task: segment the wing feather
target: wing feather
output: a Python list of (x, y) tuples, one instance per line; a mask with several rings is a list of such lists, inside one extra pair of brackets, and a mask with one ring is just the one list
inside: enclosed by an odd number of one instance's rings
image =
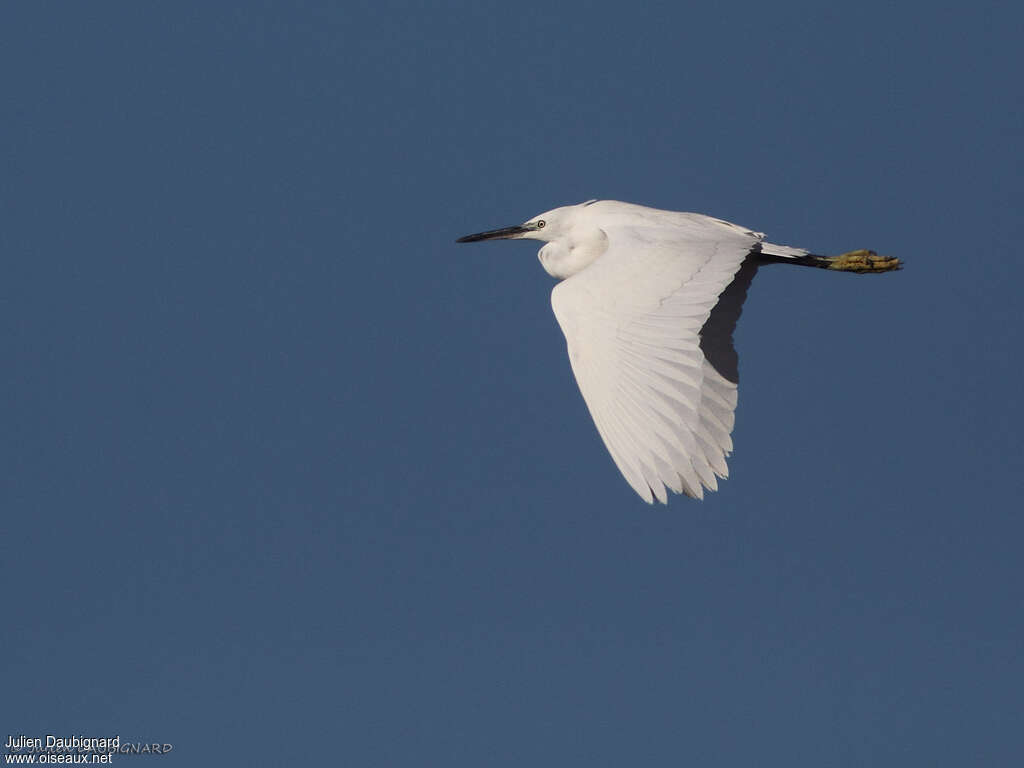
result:
[(606, 227), (607, 250), (581, 271), (558, 284), (552, 292), (552, 307), (566, 338), (571, 366), (594, 422), (615, 464), (634, 490), (647, 501), (667, 501), (667, 489), (701, 499), (704, 489), (717, 490), (717, 478), (726, 478), (738, 388), (711, 367), (701, 350), (699, 334), (711, 311), (759, 237), (740, 228), (717, 231), (713, 240), (696, 237), (692, 229), (660, 225), (647, 227)]

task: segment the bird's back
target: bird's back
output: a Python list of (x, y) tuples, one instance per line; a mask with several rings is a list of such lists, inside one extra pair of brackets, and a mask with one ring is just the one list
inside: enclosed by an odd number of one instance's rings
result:
[(703, 214), (665, 210), (612, 200), (599, 200), (585, 205), (580, 211), (580, 215), (605, 230), (619, 228), (630, 230), (640, 230), (647, 229), (666, 232), (665, 238), (683, 241), (716, 240), (738, 238), (752, 245), (763, 238), (764, 234), (730, 222)]

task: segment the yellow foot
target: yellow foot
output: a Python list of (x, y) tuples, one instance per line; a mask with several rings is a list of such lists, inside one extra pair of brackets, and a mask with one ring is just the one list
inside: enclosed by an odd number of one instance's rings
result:
[(874, 251), (861, 249), (845, 253), (839, 256), (827, 258), (827, 268), (840, 271), (848, 271), (858, 273), (878, 273), (902, 269), (902, 264), (898, 258), (880, 256)]

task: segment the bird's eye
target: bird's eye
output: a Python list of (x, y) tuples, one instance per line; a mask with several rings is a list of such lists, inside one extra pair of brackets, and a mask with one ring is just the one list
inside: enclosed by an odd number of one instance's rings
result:
[(543, 228), (545, 228), (544, 227), (546, 223), (544, 220), (538, 220), (536, 225), (538, 229)]

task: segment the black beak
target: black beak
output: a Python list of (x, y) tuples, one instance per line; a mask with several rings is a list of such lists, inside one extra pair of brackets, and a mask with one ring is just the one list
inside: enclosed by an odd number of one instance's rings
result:
[(520, 225), (464, 236), (456, 240), (457, 243), (475, 242), (480, 241), (496, 239), (506, 239), (513, 238), (531, 231), (530, 229)]

